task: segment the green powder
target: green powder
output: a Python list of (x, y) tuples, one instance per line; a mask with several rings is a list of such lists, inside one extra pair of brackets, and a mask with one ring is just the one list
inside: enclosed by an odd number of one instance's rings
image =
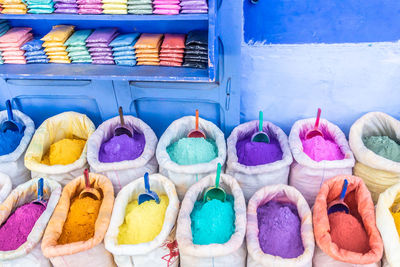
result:
[(396, 142), (388, 137), (389, 136), (370, 136), (368, 137), (363, 137), (363, 141), (365, 146), (372, 151), (377, 154), (385, 158), (396, 162), (400, 162), (400, 145)]
[(218, 154), (218, 150), (214, 140), (201, 138), (183, 138), (172, 144), (167, 147), (167, 151), (172, 161), (173, 161), (180, 165), (189, 165), (209, 162), (215, 158), (216, 158)]

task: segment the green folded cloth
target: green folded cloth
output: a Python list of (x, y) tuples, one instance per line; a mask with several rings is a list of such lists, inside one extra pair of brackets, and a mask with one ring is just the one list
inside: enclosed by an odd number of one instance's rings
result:
[(66, 50), (68, 52), (83, 51), (87, 51), (88, 53), (88, 50), (86, 46), (68, 46)]
[(69, 52), (69, 54), (67, 54), (71, 57), (82, 56), (90, 56), (90, 53), (87, 51), (75, 51), (73, 52)]
[(53, 3), (49, 4), (33, 4), (28, 6), (29, 9), (51, 9), (55, 6), (54, 5)]
[(90, 59), (88, 60), (72, 60), (72, 63), (81, 63), (79, 64), (86, 63), (92, 63), (92, 60)]
[(74, 61), (79, 60), (77, 61), (84, 60), (91, 60), (91, 56), (75, 56), (70, 58), (72, 59), (70, 60), (76, 60)]
[(143, 10), (129, 9), (129, 6), (128, 8), (128, 13), (133, 14), (152, 14), (152, 10)]
[(40, 5), (53, 4), (53, 0), (28, 0), (25, 2), (29, 5), (36, 4), (36, 5)]
[(129, 3), (140, 4), (152, 4), (152, 0), (128, 0), (127, 2)]
[(140, 10), (143, 10), (152, 9), (152, 5), (136, 5), (128, 4), (128, 8), (132, 8)]
[(86, 40), (92, 32), (92, 30), (78, 30), (80, 31), (75, 31), (72, 35), (65, 43), (66, 46), (85, 46), (86, 44)]
[(41, 8), (33, 8), (28, 10), (28, 13), (37, 14), (49, 14), (53, 13), (55, 9), (53, 8), (47, 8), (49, 9)]

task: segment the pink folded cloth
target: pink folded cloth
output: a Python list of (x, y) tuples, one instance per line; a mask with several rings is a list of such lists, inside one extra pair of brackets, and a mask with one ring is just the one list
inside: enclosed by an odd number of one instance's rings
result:
[(179, 14), (179, 10), (173, 10), (159, 9), (155, 9), (153, 12), (153, 14), (166, 15), (177, 15)]
[(70, 14), (75, 14), (79, 11), (78, 10), (77, 8), (59, 8), (54, 11), (55, 13)]
[(0, 49), (2, 51), (20, 51), (24, 52), (26, 51), (22, 50), (18, 47), (5, 47)]
[(7, 64), (26, 64), (26, 60), (25, 59), (23, 60), (5, 60), (4, 63)]
[(19, 41), (24, 38), (32, 29), (33, 28), (27, 27), (15, 27), (11, 29), (7, 32), (7, 33), (0, 37), (0, 43), (15, 43)]
[(155, 0), (154, 2), (153, 0), (153, 5), (157, 5), (162, 4), (160, 5), (168, 4), (166, 5), (176, 4), (180, 4), (180, 1), (178, 0), (171, 0), (165, 1)]
[(29, 34), (25, 34), (27, 35), (22, 39), (21, 39), (17, 42), (10, 42), (4, 43), (6, 42), (1, 43), (0, 41), (0, 51), (2, 48), (11, 47), (18, 48), (22, 46), (25, 43), (32, 40), (33, 38), (32, 34), (30, 32)]
[(3, 57), (4, 60), (25, 60), (25, 57), (23, 56), (6, 56), (8, 57)]
[(206, 9), (183, 9), (182, 8), (181, 13), (208, 13), (208, 10)]
[(179, 10), (182, 8), (178, 5), (155, 5), (154, 8), (159, 9), (166, 9), (175, 10)]
[(20, 50), (21, 51), (6, 51), (1, 53), (2, 57), (11, 56), (22, 56), (24, 55), (24, 51)]
[(78, 13), (81, 14), (102, 14), (102, 9), (78, 9)]
[(81, 9), (100, 9), (102, 8), (102, 4), (82, 4), (78, 7)]
[(80, 5), (83, 4), (98, 4), (100, 3), (101, 5), (102, 1), (100, 0), (78, 0), (76, 3)]

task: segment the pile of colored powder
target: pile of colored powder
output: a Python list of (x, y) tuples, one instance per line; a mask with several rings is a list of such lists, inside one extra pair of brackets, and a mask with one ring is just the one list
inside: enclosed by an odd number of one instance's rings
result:
[(190, 216), (191, 218), (191, 227), (194, 244), (202, 245), (215, 244), (222, 244), (228, 242), (235, 230), (235, 214), (233, 202), (233, 197), (228, 194), (225, 202), (214, 199), (205, 203), (202, 201), (196, 201), (192, 212)]
[(172, 144), (167, 147), (167, 151), (172, 161), (173, 161), (180, 165), (189, 165), (209, 162), (218, 156), (218, 149), (216, 145), (214, 140), (201, 138), (183, 138)]
[(139, 157), (143, 152), (145, 145), (145, 139), (144, 134), (135, 132), (132, 138), (125, 134), (119, 136), (115, 136), (106, 142), (102, 143), (99, 153), (99, 162), (118, 162), (126, 160), (133, 160)]
[(23, 136), (23, 133), (20, 133), (16, 131), (12, 131), (8, 130), (5, 132), (1, 132), (0, 130), (0, 155), (4, 155), (8, 154), (12, 152), (18, 147)]
[(334, 141), (325, 139), (320, 136), (316, 136), (310, 139), (303, 139), (302, 141), (303, 147), (303, 151), (313, 160), (318, 162), (324, 160), (342, 160), (344, 157), (344, 155), (337, 144)]
[(0, 231), (0, 251), (6, 251), (15, 250), (27, 241), (27, 238), (35, 224), (38, 219), (45, 210), (46, 209), (43, 205), (39, 205), (31, 203), (29, 203), (21, 206), (16, 209), (14, 213), (10, 215), (6, 222), (1, 226)]
[(337, 244), (340, 248), (358, 253), (366, 253), (370, 250), (369, 243), (369, 239), (367, 234), (362, 224), (353, 216), (344, 212), (336, 212), (328, 215), (329, 219), (330, 227), (330, 232), (332, 241)]
[(72, 200), (72, 201), (61, 235), (57, 243), (62, 245), (74, 242), (82, 241), (86, 241), (94, 236), (95, 228), (95, 223), (97, 219), (102, 200), (95, 200), (90, 197), (85, 197), (81, 199), (77, 197)]
[(86, 141), (78, 139), (69, 139), (65, 138), (51, 145), (49, 150), (43, 158), (42, 163), (48, 165), (67, 165), (72, 163), (79, 159), (81, 155), (85, 145)]
[(247, 136), (247, 137), (237, 142), (236, 146), (238, 159), (238, 163), (249, 166), (253, 166), (271, 163), (282, 159), (282, 151), (279, 143), (277, 139), (273, 138), (270, 139), (270, 143), (258, 142), (251, 142), (251, 136)]
[(160, 195), (160, 203), (157, 204), (154, 200), (146, 201), (139, 205), (137, 199), (127, 205), (126, 210), (124, 223), (119, 227), (118, 244), (137, 244), (149, 242), (151, 241), (161, 232), (165, 217), (165, 213), (169, 203), (169, 198), (165, 195)]
[(396, 162), (400, 162), (400, 146), (398, 143), (387, 136), (370, 136), (368, 137), (363, 137), (363, 139), (364, 145), (375, 153), (385, 158)]
[(296, 205), (289, 202), (280, 202), (272, 200), (257, 208), (257, 216), (259, 232), (258, 239), (259, 237), (259, 243), (261, 248), (264, 253), (285, 258), (296, 258), (304, 253), (304, 248), (301, 236), (301, 221), (299, 217)]
[(396, 213), (391, 212), (392, 216), (394, 220), (397, 231), (397, 232), (400, 238), (400, 212), (396, 212)]

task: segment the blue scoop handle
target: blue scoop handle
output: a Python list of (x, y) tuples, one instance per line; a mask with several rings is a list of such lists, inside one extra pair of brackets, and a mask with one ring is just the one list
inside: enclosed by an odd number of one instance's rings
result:
[(43, 199), (43, 187), (44, 183), (43, 182), (43, 178), (40, 178), (38, 181), (38, 201), (42, 201)]
[(145, 189), (148, 194), (150, 191), (149, 176), (150, 175), (146, 172), (144, 176)]
[(348, 183), (347, 179), (344, 180), (344, 181), (342, 190), (340, 196), (340, 200), (342, 201), (344, 200), (347, 189)]
[(8, 120), (10, 121), (14, 121), (12, 110), (11, 106), (11, 102), (12, 101), (8, 100), (6, 102), (6, 107), (8, 116)]

